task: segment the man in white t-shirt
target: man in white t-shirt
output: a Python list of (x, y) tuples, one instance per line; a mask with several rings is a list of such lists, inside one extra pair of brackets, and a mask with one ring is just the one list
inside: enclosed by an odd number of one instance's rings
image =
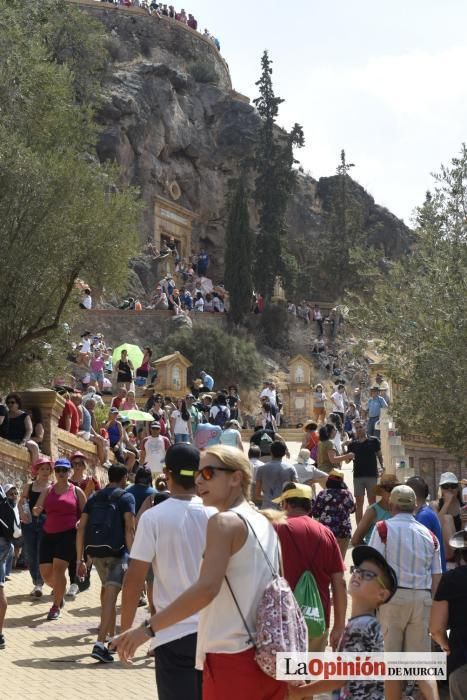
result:
[(150, 436), (145, 438), (142, 444), (140, 459), (141, 464), (147, 465), (153, 475), (158, 474), (161, 472), (165, 463), (165, 458), (167, 450), (171, 445), (167, 437), (161, 435), (161, 426), (159, 422), (155, 421), (150, 424)]
[[(171, 495), (169, 499), (145, 512), (139, 522), (130, 555), (131, 559), (123, 587), (121, 618), (121, 631), (127, 630), (133, 623), (138, 603), (151, 561), (154, 573), (153, 602), (157, 611), (163, 610), (198, 580), (199, 570), (206, 541), (206, 530), (209, 517), (216, 513), (216, 509), (205, 507), (200, 498), (196, 496), (194, 477), (199, 467), (199, 452), (194, 446), (184, 443), (179, 443), (169, 448), (165, 458), (167, 482)], [(179, 700), (184, 697), (193, 700), (202, 700), (201, 684), (202, 674), (195, 670), (195, 658), (197, 635), (198, 613), (159, 632), (152, 640), (152, 646), (155, 650), (156, 681), (159, 700)], [(148, 638), (153, 636), (148, 628)]]
[(270, 380), (263, 382), (263, 388), (260, 394), (260, 400), (265, 397), (267, 397), (272, 405), (272, 406), (276, 407), (276, 391), (272, 382)]
[(331, 399), (333, 404), (333, 412), (339, 414), (343, 423), (344, 420), (345, 406), (347, 399), (345, 392), (345, 387), (343, 384), (339, 384), (336, 391), (331, 395)]

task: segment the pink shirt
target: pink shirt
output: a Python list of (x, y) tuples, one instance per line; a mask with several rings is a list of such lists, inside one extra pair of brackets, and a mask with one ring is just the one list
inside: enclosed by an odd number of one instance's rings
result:
[(53, 485), (49, 491), (44, 502), (44, 511), (46, 514), (46, 518), (43, 529), (45, 533), (50, 534), (64, 532), (74, 529), (80, 516), (80, 511), (79, 502), (75, 490), (74, 484), (69, 484), (68, 490), (62, 494), (57, 494)]

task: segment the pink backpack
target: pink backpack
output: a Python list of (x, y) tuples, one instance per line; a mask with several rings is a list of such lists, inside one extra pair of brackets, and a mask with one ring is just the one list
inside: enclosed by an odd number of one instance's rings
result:
[(276, 653), (281, 652), (301, 652), (306, 653), (308, 649), (308, 632), (304, 618), (293, 593), (287, 581), (273, 566), (250, 523), (236, 511), (234, 511), (251, 531), (255, 538), (264, 556), (272, 574), (272, 579), (267, 585), (259, 602), (256, 614), (256, 640), (252, 635), (229, 582), (226, 576), (225, 579), (249, 638), (248, 641), (254, 645), (256, 651), (255, 658), (257, 664), (266, 675), (276, 678)]

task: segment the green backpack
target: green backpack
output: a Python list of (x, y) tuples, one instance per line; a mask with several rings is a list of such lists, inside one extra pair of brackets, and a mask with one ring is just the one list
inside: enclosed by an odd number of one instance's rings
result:
[(326, 623), (323, 605), (315, 579), (310, 571), (304, 571), (296, 585), (293, 592), (305, 620), (310, 638), (317, 638), (323, 635), (326, 629)]

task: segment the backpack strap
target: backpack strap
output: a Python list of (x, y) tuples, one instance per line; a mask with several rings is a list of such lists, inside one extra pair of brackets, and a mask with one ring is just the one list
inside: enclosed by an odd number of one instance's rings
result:
[(376, 524), (376, 528), (382, 542), (382, 543), (386, 545), (387, 539), (388, 529), (386, 521), (382, 520), (384, 521), (378, 521)]

